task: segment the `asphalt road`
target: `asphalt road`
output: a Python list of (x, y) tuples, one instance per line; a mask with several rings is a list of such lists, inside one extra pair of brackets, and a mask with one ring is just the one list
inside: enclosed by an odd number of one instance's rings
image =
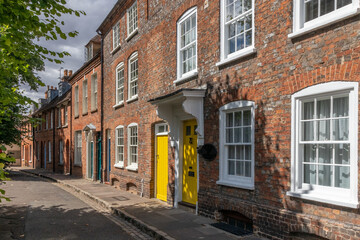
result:
[(46, 181), (40, 178), (12, 171), (10, 175), (11, 180), (0, 187), (6, 191), (6, 196), (11, 198), (11, 202), (2, 201), (0, 204), (0, 240), (13, 239), (95, 239), (134, 239), (138, 237), (130, 234), (128, 229), (124, 230), (121, 226), (87, 204), (59, 187), (54, 183)]

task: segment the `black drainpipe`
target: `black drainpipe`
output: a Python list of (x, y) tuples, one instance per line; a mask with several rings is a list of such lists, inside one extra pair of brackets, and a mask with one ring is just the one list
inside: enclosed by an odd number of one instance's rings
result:
[[(104, 149), (103, 144), (103, 139), (105, 139), (103, 135), (103, 123), (104, 119), (103, 110), (103, 94), (104, 88), (103, 90), (104, 84), (104, 75), (103, 62), (104, 58), (103, 49), (103, 35), (98, 29), (97, 32), (101, 37), (101, 92), (100, 90), (101, 96), (101, 114), (100, 112), (101, 118), (101, 127), (100, 125), (101, 137), (100, 145), (101, 153), (100, 151), (101, 160), (102, 162), (100, 172), (101, 170), (101, 177), (100, 182), (104, 182), (103, 179), (103, 168), (105, 162), (106, 164), (106, 161), (104, 161), (103, 153)], [(106, 167), (108, 167), (107, 165)]]

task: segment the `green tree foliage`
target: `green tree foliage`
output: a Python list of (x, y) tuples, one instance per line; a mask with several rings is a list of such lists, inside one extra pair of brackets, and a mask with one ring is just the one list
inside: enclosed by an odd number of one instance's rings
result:
[[(44, 70), (44, 61), (54, 62), (60, 64), (64, 56), (71, 55), (65, 51), (60, 52), (45, 48), (39, 44), (39, 40), (44, 40), (48, 41), (73, 37), (79, 34), (75, 31), (66, 33), (61, 29), (65, 23), (59, 19), (64, 15), (75, 15), (79, 17), (86, 12), (71, 9), (66, 6), (66, 0), (0, 0), (0, 147), (4, 148), (3, 144), (19, 143), (21, 134), (21, 123), (29, 121), (24, 115), (29, 106), (34, 103), (30, 98), (26, 97), (20, 89), (21, 85), (29, 86), (31, 90), (37, 91), (38, 87), (44, 85), (37, 73)], [(0, 153), (0, 185), (6, 178), (3, 170), (4, 164), (9, 160), (8, 156)], [(4, 190), (0, 190), (0, 200)]]

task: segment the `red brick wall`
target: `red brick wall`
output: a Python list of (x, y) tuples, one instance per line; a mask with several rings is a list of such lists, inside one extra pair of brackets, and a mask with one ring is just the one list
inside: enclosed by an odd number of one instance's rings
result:
[[(333, 239), (351, 238), (359, 240), (360, 216), (359, 210), (287, 197), (286, 192), (290, 190), (291, 118), (291, 95), (305, 87), (328, 81), (359, 81), (359, 50), (358, 43), (359, 17), (354, 17), (292, 40), (287, 37), (292, 31), (292, 1), (255, 1), (255, 43), (256, 53), (221, 67), (217, 67), (216, 63), (220, 61), (220, 10), (218, 1), (209, 1), (209, 6), (205, 9), (203, 0), (161, 1), (161, 10), (157, 10), (152, 4), (155, 0), (149, 2), (138, 0), (139, 33), (128, 41), (125, 40), (126, 18), (125, 9), (130, 6), (131, 0), (118, 12), (119, 16), (112, 18), (112, 25), (120, 19), (121, 32), (120, 36), (121, 48), (112, 54), (112, 31), (110, 27), (105, 30), (104, 47), (104, 95), (107, 100), (104, 104), (104, 129), (111, 129), (111, 138), (114, 139), (114, 128), (120, 124), (126, 126), (133, 122), (139, 123), (139, 168), (137, 172), (112, 168), (111, 177), (117, 180), (120, 188), (125, 190), (128, 183), (135, 183), (139, 194), (141, 178), (145, 180), (144, 196), (152, 197), (154, 193), (154, 169), (153, 124), (161, 120), (156, 115), (156, 109), (146, 101), (170, 93), (177, 89), (198, 87), (206, 83), (207, 89), (204, 105), (205, 123), (205, 141), (219, 147), (219, 121), (218, 110), (223, 105), (236, 100), (253, 100), (257, 106), (255, 116), (255, 190), (247, 190), (222, 186), (215, 184), (219, 177), (219, 160), (208, 162), (200, 159), (199, 213), (213, 218), (217, 211), (228, 210), (236, 211), (253, 220), (255, 231), (262, 236), (287, 239), (290, 232), (303, 232)], [(176, 21), (185, 11), (193, 6), (197, 6), (198, 22), (198, 77), (185, 83), (174, 85), (176, 78)], [(138, 51), (139, 67), (139, 100), (115, 109), (115, 69), (119, 62), (125, 62), (125, 98), (127, 100), (128, 58), (134, 51)], [(169, 160), (169, 173), (174, 167), (174, 157)], [(110, 158), (115, 159), (114, 144)], [(170, 173), (168, 182), (173, 182), (173, 177)], [(169, 155), (173, 154), (170, 148)]]
[[(72, 139), (71, 141), (72, 145), (72, 160), (73, 174), (78, 176), (87, 177), (86, 172), (86, 141), (85, 134), (83, 131), (84, 127), (89, 124), (93, 124), (96, 128), (97, 132), (101, 130), (100, 122), (101, 118), (100, 112), (101, 108), (101, 71), (100, 56), (98, 56), (95, 58), (82, 69), (78, 72), (70, 79), (70, 83), (72, 86), (72, 111), (71, 115), (72, 127), (71, 125)], [(82, 131), (82, 161), (81, 165), (74, 165), (75, 157), (75, 144), (74, 139), (76, 131)], [(98, 105), (97, 110), (91, 112), (91, 76), (96, 73), (97, 75), (97, 101)], [(86, 114), (83, 114), (82, 104), (83, 90), (83, 83), (84, 79), (87, 79), (88, 99), (88, 110)], [(75, 106), (74, 108), (75, 100), (75, 86), (79, 86), (79, 116), (75, 118)], [(94, 160), (94, 176), (97, 176), (97, 169), (96, 160)], [(96, 137), (94, 140), (94, 150), (96, 154)]]

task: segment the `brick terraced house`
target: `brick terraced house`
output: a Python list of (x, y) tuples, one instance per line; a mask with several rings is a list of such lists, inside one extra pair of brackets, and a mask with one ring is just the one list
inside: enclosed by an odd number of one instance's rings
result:
[(71, 110), (71, 87), (67, 80), (71, 75), (72, 70), (70, 72), (70, 76), (68, 76), (68, 70), (64, 70), (64, 75), (58, 85), (59, 89), (48, 86), (48, 90), (46, 91), (44, 99), (39, 99), (39, 109), (35, 109), (34, 113), (32, 113), (32, 117), (43, 120), (33, 128), (33, 157), (35, 160), (33, 168), (42, 168), (61, 173), (68, 174), (70, 173), (70, 131), (71, 124), (69, 122), (69, 113)]
[[(119, 0), (98, 29), (103, 39), (104, 96), (108, 100), (103, 104), (105, 152), (110, 182), (120, 188), (148, 197), (155, 197), (177, 206), (181, 205), (194, 206), (198, 214), (217, 218), (263, 236), (276, 239), (303, 238), (314, 236), (333, 239), (360, 238), (358, 138), (359, 32), (359, 2), (355, 0), (292, 0), (279, 1), (233, 0), (123, 1)], [(218, 153), (214, 159), (214, 146)], [(199, 147), (202, 155), (196, 154)]]
[(73, 175), (95, 180), (101, 180), (102, 167), (101, 160), (101, 115), (100, 111), (101, 91), (101, 79), (100, 36), (96, 35), (85, 47), (85, 62), (82, 67), (75, 72), (68, 80), (71, 85), (72, 90), (71, 135), (71, 144), (73, 160), (71, 166)]
[[(70, 137), (70, 167), (72, 174), (95, 180), (101, 180), (121, 189), (149, 198), (156, 198), (174, 206), (192, 208), (199, 214), (230, 224), (245, 232), (251, 232), (272, 239), (360, 239), (359, 178), (359, 120), (360, 47), (359, 42), (360, 27), (359, 0), (221, 0), (217, 1), (201, 0), (119, 0), (98, 28), (98, 36), (92, 39), (86, 47), (86, 63), (67, 80), (71, 83)], [(35, 140), (39, 145), (40, 167), (52, 169), (48, 157), (48, 144), (52, 131), (35, 131)], [(45, 119), (42, 128), (47, 130), (45, 123), (50, 121), (51, 109), (45, 105), (34, 114)]]

